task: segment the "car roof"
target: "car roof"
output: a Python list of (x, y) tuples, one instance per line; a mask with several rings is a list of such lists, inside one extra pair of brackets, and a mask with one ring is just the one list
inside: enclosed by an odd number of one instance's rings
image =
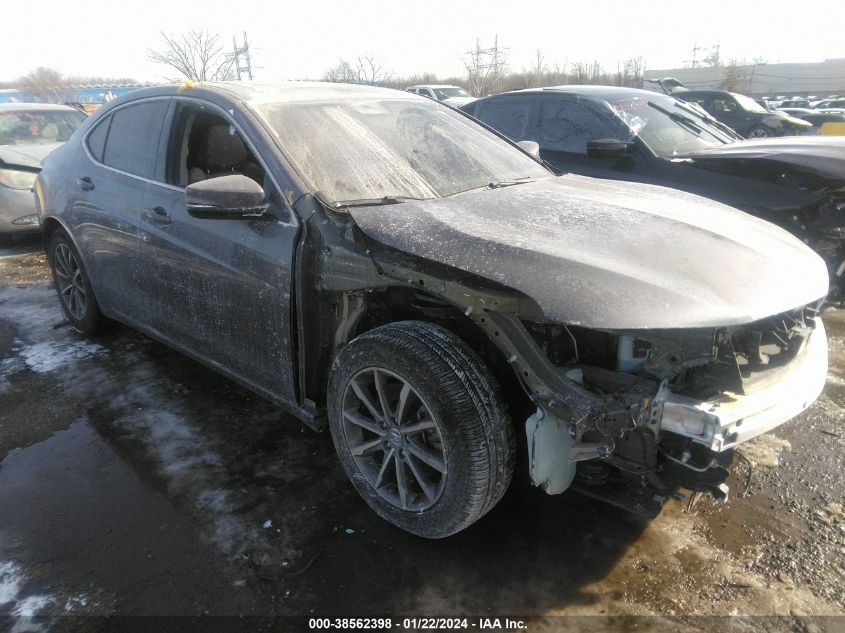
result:
[(419, 84), (417, 85), (410, 86), (407, 88), (460, 88), (460, 86), (453, 85), (449, 84)]
[(179, 94), (188, 95), (194, 92), (198, 95), (210, 92), (245, 102), (260, 103), (327, 101), (360, 98), (419, 99), (419, 95), (414, 95), (405, 91), (391, 88), (366, 85), (312, 81), (285, 81), (273, 83), (264, 83), (241, 81), (232, 82), (189, 82), (136, 89), (117, 98), (112, 103), (124, 103), (141, 98)]
[(641, 97), (666, 96), (658, 92), (640, 89), (623, 87), (598, 85), (564, 85), (551, 87), (523, 89), (492, 96), (513, 95), (538, 94), (575, 94), (607, 100)]
[(8, 103), (0, 103), (0, 112), (4, 112), (13, 111), (17, 112), (24, 111), (68, 111), (79, 112), (78, 109), (68, 106), (59, 104), (39, 103), (10, 102)]

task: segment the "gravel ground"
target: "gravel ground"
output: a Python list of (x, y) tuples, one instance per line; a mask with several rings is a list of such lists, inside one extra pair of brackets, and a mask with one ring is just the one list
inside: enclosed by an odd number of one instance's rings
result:
[[(721, 506), (704, 499), (691, 511), (674, 500), (650, 523), (572, 493), (550, 498), (529, 486), (522, 470), (501, 504), (476, 526), (446, 541), (427, 542), (397, 531), (376, 518), (356, 496), (336, 462), (329, 436), (316, 434), (257, 397), (182, 356), (124, 327), (92, 341), (79, 336), (65, 324), (37, 242), (0, 250), (0, 617), (0, 630), (94, 630), (107, 625), (95, 616), (201, 615), (266, 616), (528, 615), (530, 631), (558, 630), (563, 615), (568, 629), (593, 631), (647, 623), (654, 630), (787, 630), (805, 633), (845, 630), (845, 517), (843, 511), (845, 428), (845, 311), (827, 311), (831, 358), (826, 393), (805, 414), (744, 447), (733, 476), (731, 501)], [(128, 619), (119, 630), (144, 630), (143, 619)]]

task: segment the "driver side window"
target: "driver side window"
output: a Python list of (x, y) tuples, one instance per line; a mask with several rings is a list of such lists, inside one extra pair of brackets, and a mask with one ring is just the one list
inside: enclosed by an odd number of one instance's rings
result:
[(728, 114), (736, 112), (738, 105), (736, 101), (729, 97), (715, 97), (713, 100), (714, 106), (714, 110), (719, 113)]
[(588, 142), (599, 139), (614, 138), (619, 134), (611, 125), (589, 110), (582, 104), (570, 99), (543, 98), (542, 102), (540, 130), (538, 141), (540, 149), (586, 155)]
[(269, 205), (269, 211), (281, 219), (289, 217), (289, 213), (272, 181), (267, 175), (259, 162), (236, 128), (224, 117), (209, 107), (191, 103), (177, 103), (169, 140), (166, 170), (166, 179), (169, 184), (184, 188), (197, 182), (228, 175), (239, 174), (251, 178), (263, 188)]

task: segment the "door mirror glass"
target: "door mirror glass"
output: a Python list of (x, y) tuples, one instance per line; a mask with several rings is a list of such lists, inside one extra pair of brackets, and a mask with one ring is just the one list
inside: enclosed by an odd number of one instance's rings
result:
[(531, 155), (538, 158), (540, 157), (540, 147), (538, 143), (534, 141), (525, 140), (517, 142), (518, 146)]
[(185, 190), (187, 210), (190, 214), (198, 217), (217, 218), (226, 218), (262, 215), (268, 208), (263, 189), (255, 180), (240, 174), (233, 174), (200, 181), (189, 185)]
[(633, 145), (631, 142), (614, 139), (599, 139), (588, 142), (587, 147), (587, 152), (588, 156), (595, 158), (625, 159), (629, 159), (633, 157)]

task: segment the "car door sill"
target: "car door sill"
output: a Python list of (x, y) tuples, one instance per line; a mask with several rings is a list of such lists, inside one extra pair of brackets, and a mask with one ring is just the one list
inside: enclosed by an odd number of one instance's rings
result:
[(325, 429), (326, 423), (325, 416), (322, 412), (307, 409), (254, 383), (231, 371), (219, 364), (198, 354), (174, 341), (156, 330), (142, 325), (130, 317), (112, 310), (108, 316), (145, 335), (185, 355), (271, 402), (288, 413), (296, 417), (314, 431), (321, 432)]

